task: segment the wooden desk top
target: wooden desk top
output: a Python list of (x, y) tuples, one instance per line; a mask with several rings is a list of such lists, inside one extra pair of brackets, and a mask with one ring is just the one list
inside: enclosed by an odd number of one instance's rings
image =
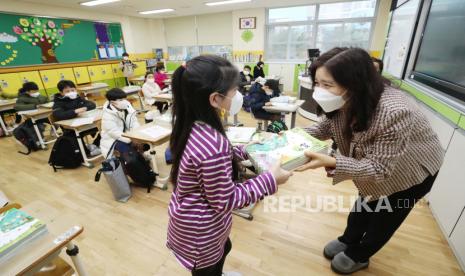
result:
[(139, 92), (141, 89), (141, 87), (137, 85), (134, 85), (130, 86), (126, 86), (122, 88), (123, 91), (128, 94), (133, 94)]
[(171, 130), (171, 128), (169, 124), (155, 123), (151, 122), (153, 123), (146, 124), (139, 127), (129, 132), (125, 133), (122, 134), (123, 137), (127, 137), (136, 142), (146, 143), (150, 143), (156, 145), (160, 145), (170, 140), (171, 132), (168, 134), (159, 138), (155, 139), (141, 132), (141, 130), (143, 130), (157, 125), (158, 126)]
[(18, 114), (25, 117), (26, 119), (31, 118), (48, 116), (48, 115), (52, 114), (53, 110), (49, 108), (39, 108), (39, 109), (24, 113), (22, 112), (18, 112)]
[(145, 76), (140, 76), (136, 77), (131, 77), (127, 79), (130, 81), (145, 81)]
[[(93, 110), (85, 112), (81, 115), (81, 113), (78, 117), (71, 119), (58, 121), (54, 123), (66, 129), (78, 130), (85, 129), (89, 129), (89, 127), (95, 127), (96, 123), (102, 120), (102, 111), (97, 109), (98, 110)], [(74, 126), (72, 125), (75, 120), (78, 119), (83, 118), (86, 117), (93, 117), (93, 124)], [(95, 115), (92, 114), (95, 113)]]
[(94, 83), (88, 86), (78, 87), (77, 90), (83, 92), (88, 92), (93, 90), (97, 90), (107, 88), (109, 87), (109, 85), (105, 83)]
[(10, 107), (14, 107), (16, 103), (16, 99), (10, 99), (8, 100), (0, 100), (0, 108), (5, 109), (9, 109)]
[(172, 101), (173, 99), (173, 95), (170, 93), (162, 93), (164, 94), (160, 94), (154, 97), (155, 100), (158, 101)]
[(14, 252), (11, 258), (4, 260), (0, 263), (1, 271), (1, 275), (15, 275), (24, 273), (40, 263), (64, 247), (70, 241), (80, 235), (83, 231), (83, 226), (77, 225), (74, 218), (74, 220), (62, 212), (57, 210), (45, 203), (40, 201), (34, 201), (20, 209), (30, 215), (37, 218), (46, 224), (48, 232), (27, 243), (13, 251)]

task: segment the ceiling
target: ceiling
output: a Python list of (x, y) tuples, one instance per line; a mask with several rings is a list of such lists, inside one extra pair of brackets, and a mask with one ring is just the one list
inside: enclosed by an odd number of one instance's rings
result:
[[(320, 2), (334, 2), (335, 0), (274, 0), (252, 0), (252, 2), (218, 6), (212, 7), (205, 6), (205, 2), (213, 2), (221, 0), (122, 0), (117, 2), (91, 7), (79, 5), (80, 3), (88, 0), (16, 0), (23, 2), (41, 4), (84, 10), (120, 15), (125, 15), (149, 18), (162, 18), (182, 16), (199, 14), (225, 12), (227, 11), (257, 8), (299, 5)], [(169, 8), (175, 9), (175, 12), (155, 15), (140, 15), (137, 11), (142, 11), (158, 9), (164, 9)]]

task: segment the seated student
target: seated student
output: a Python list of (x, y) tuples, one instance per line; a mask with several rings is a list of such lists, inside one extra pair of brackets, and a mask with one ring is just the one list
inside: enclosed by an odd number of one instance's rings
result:
[[(56, 85), (60, 93), (55, 94), (54, 99), (53, 111), (53, 115), (54, 119), (58, 121), (63, 120), (72, 119), (76, 117), (80, 114), (85, 112), (97, 108), (94, 102), (81, 98), (76, 90), (76, 86), (72, 81), (68, 80), (62, 80)], [(87, 145), (87, 149), (88, 149), (91, 156), (95, 156), (101, 153), (99, 148), (100, 136), (99, 136), (94, 140), (94, 144)], [(90, 135), (94, 136), (98, 131), (97, 127), (92, 129), (88, 130), (81, 133), (81, 139), (86, 136)]]
[(264, 62), (260, 61), (259, 61), (254, 68), (253, 73), (254, 80), (255, 79), (259, 77), (265, 78), (264, 67)]
[(268, 112), (262, 108), (267, 105), (271, 105), (270, 99), (273, 97), (277, 97), (280, 93), (279, 88), (279, 83), (275, 80), (267, 80), (261, 89), (252, 94), (253, 100), (251, 105), (251, 109), (252, 113), (256, 119), (269, 120), (271, 121), (278, 120), (282, 117), (280, 114)]
[(137, 119), (137, 113), (128, 100), (127, 102), (127, 94), (122, 90), (118, 88), (113, 88), (106, 93), (107, 102), (103, 106), (103, 110), (101, 132), (101, 137), (102, 137), (100, 145), (103, 155), (106, 157), (111, 147), (116, 140), (118, 141), (115, 145), (115, 149), (121, 152), (126, 151), (130, 144), (131, 140), (122, 136), (123, 133), (131, 130), (139, 126), (139, 123)]
[[(21, 111), (25, 111), (37, 109), (39, 104), (44, 104), (48, 102), (48, 98), (39, 94), (39, 88), (37, 84), (33, 82), (27, 82), (23, 84), (22, 88), (19, 89), (18, 96), (17, 101), (16, 99), (15, 109), (17, 112)], [(43, 132), (45, 128), (44, 123), (48, 122), (48, 119), (42, 119), (37, 122), (37, 125), (41, 132)], [(19, 121), (21, 121), (21, 118), (19, 118)], [(18, 123), (18, 118), (16, 120)]]
[(15, 107), (15, 111), (24, 111), (37, 109), (38, 105), (48, 103), (48, 98), (44, 96), (39, 94), (39, 88), (37, 84), (33, 82), (27, 82), (23, 84), (22, 88), (19, 89), (18, 96)]
[(155, 81), (161, 89), (163, 89), (167, 87), (167, 86), (164, 81), (167, 79), (168, 79), (168, 75), (166, 73), (164, 64), (156, 67), (156, 72), (154, 73)]
[(245, 65), (243, 69), (244, 70), (240, 72), (240, 78), (239, 91), (243, 94), (245, 94), (247, 92), (245, 88), (246, 85), (250, 85), (253, 80), (254, 80), (252, 76), (250, 75), (251, 71), (251, 67), (247, 65)]
[(161, 113), (168, 108), (168, 104), (165, 102), (158, 102), (153, 98), (156, 96), (163, 93), (159, 86), (155, 81), (155, 79), (152, 73), (148, 72), (147, 72), (145, 76), (145, 82), (142, 87), (142, 90), (146, 104), (151, 106), (155, 105), (160, 112)]

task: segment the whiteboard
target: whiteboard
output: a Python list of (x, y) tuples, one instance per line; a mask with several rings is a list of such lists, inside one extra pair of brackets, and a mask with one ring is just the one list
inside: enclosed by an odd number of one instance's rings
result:
[(398, 78), (403, 78), (403, 73), (406, 63), (406, 61), (414, 31), (415, 24), (419, 13), (420, 0), (410, 0), (392, 12), (391, 17), (391, 22), (384, 52), (383, 60), (385, 71), (390, 74)]

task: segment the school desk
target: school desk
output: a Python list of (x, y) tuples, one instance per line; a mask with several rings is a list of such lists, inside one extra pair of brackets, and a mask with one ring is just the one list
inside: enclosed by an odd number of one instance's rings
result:
[[(56, 138), (52, 140), (45, 142), (43, 137), (38, 127), (37, 122), (39, 120), (43, 119), (47, 119), (48, 121), (48, 117), (52, 114), (53, 110), (49, 108), (41, 108), (34, 110), (24, 111), (18, 112), (18, 115), (21, 115), (25, 120), (30, 119), (33, 125), (34, 130), (39, 140), (42, 149), (45, 150), (47, 149), (46, 144), (54, 143), (56, 140)], [(54, 127), (52, 125), (52, 129), (54, 132), (54, 136), (58, 138), (58, 136)]]
[(143, 102), (141, 94), (142, 92), (141, 87), (137, 85), (133, 85), (129, 86), (126, 86), (121, 89), (129, 96), (130, 95), (135, 95), (138, 97), (140, 106), (139, 112), (145, 112), (145, 106)]
[(164, 102), (171, 103), (173, 101), (173, 97), (172, 93), (161, 93), (163, 94), (159, 94), (153, 98), (155, 99), (155, 100), (159, 102)]
[[(155, 153), (156, 155), (155, 147), (163, 144), (169, 141), (171, 132), (171, 127), (169, 123), (159, 122), (154, 122), (147, 124), (141, 126), (129, 132), (121, 134), (124, 137), (126, 137), (137, 143), (148, 144), (150, 147), (151, 160), (152, 168), (155, 173), (159, 174), (158, 166), (156, 160)], [(170, 132), (163, 136), (156, 138), (151, 137), (143, 133), (143, 130), (152, 127), (156, 125), (163, 127), (170, 130)], [(170, 176), (162, 177), (158, 175), (156, 180), (155, 187), (165, 190), (167, 189), (167, 183)]]
[(132, 77), (128, 78), (128, 80), (129, 82), (135, 84), (133, 85), (137, 85), (142, 86), (145, 82), (145, 78), (144, 76), (141, 76), (137, 77)]
[(107, 83), (93, 83), (87, 86), (78, 87), (77, 90), (79, 92), (84, 94), (85, 99), (88, 99), (87, 95), (90, 94), (99, 94), (102, 92), (106, 92), (109, 86)]
[(82, 262), (78, 254), (80, 249), (74, 244), (74, 240), (83, 232), (84, 228), (80, 225), (76, 225), (75, 221), (69, 216), (41, 201), (35, 201), (21, 208), (21, 210), (45, 223), (48, 231), (38, 237), (16, 249), (12, 256), (0, 264), (0, 275), (35, 275), (35, 273), (58, 257), (62, 250), (66, 248), (66, 252), (71, 259), (79, 276), (85, 276), (87, 275)]
[(303, 100), (298, 100), (294, 103), (275, 103), (274, 102), (272, 106), (263, 106), (263, 109), (271, 113), (291, 113), (291, 122), (290, 127), (291, 129), (295, 127), (296, 115), (297, 111), (302, 105), (305, 101)]
[[(11, 100), (0, 100), (0, 112), (3, 111), (14, 109), (16, 102), (15, 98)], [(0, 116), (0, 126), (5, 134), (5, 135), (9, 135), (9, 132), (3, 120), (2, 116)]]
[[(89, 168), (93, 168), (95, 166), (91, 162), (96, 160), (103, 156), (101, 154), (93, 157), (88, 157), (85, 151), (85, 148), (80, 135), (82, 132), (93, 129), (93, 128), (97, 128), (97, 124), (101, 121), (102, 115), (102, 111), (99, 109), (95, 109), (80, 114), (75, 118), (73, 119), (58, 121), (54, 123), (58, 125), (65, 129), (69, 130), (74, 131), (80, 150), (82, 156), (84, 161), (82, 165)], [(77, 121), (83, 118), (92, 118), (92, 123), (88, 124), (82, 124), (76, 125)]]

